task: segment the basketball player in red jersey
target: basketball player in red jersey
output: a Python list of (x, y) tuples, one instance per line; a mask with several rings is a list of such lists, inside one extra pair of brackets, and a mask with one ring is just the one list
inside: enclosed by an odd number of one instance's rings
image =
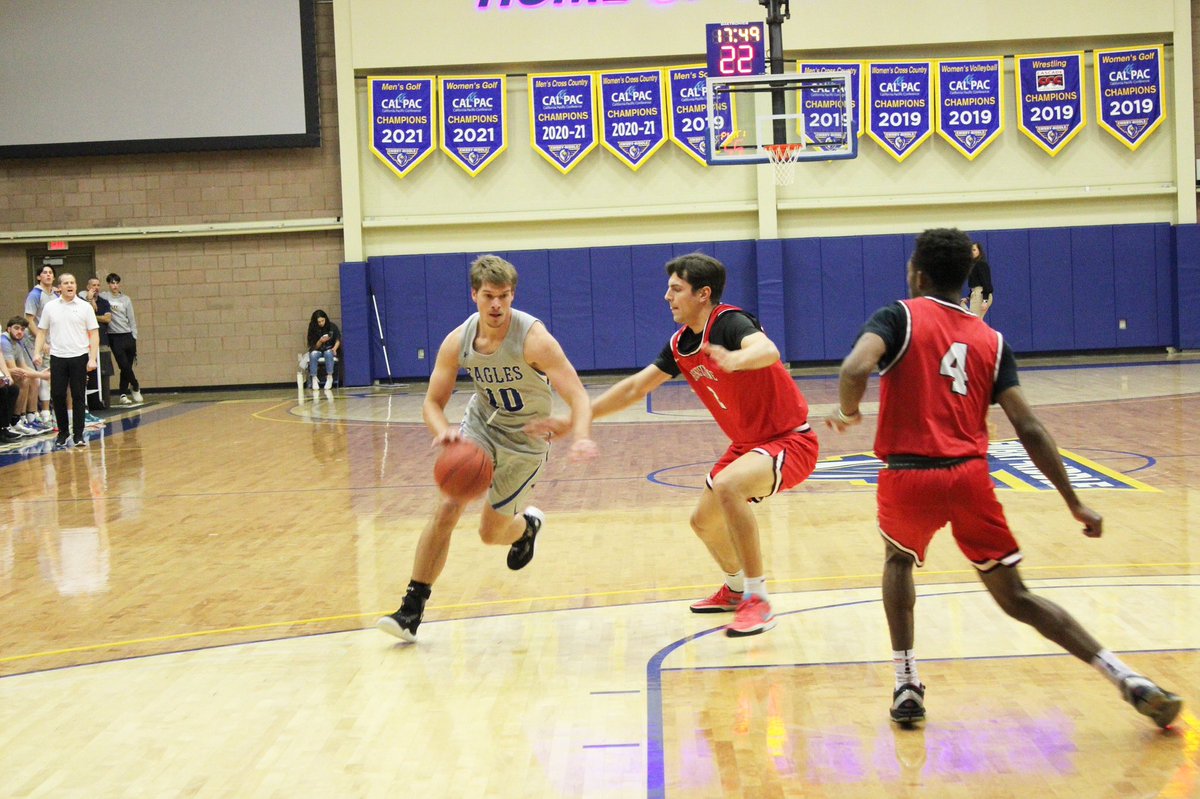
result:
[(971, 241), (961, 230), (937, 229), (921, 233), (906, 270), (911, 298), (882, 308), (867, 321), (859, 338), (840, 368), (839, 407), (826, 421), (839, 432), (862, 421), (859, 406), (872, 371), (878, 366), (881, 376), (880, 406), (874, 453), (887, 464), (880, 474), (877, 494), (878, 528), (885, 541), (883, 600), (893, 646), (896, 683), (890, 716), (902, 724), (925, 718), (924, 686), (918, 678), (914, 651), (914, 564), (921, 565), (933, 534), (948, 522), (961, 551), (972, 561), (988, 591), (1008, 615), (1023, 622), (1106, 675), (1137, 710), (1165, 729), (1180, 712), (1182, 700), (1135, 672), (1102, 646), (1061, 607), (1028, 591), (1016, 567), (1022, 556), (996, 497), (988, 468), (986, 415), (991, 402), (1000, 404), (1034, 464), (1053, 483), (1088, 538), (1102, 535), (1102, 517), (1079, 500), (1068, 479), (1055, 442), (1028, 405), (1019, 384), (1015, 359), (1003, 336), (958, 304), (960, 292), (971, 265)]
[[(781, 361), (779, 351), (753, 316), (738, 308), (720, 303), (726, 277), (724, 264), (706, 255), (694, 253), (667, 262), (668, 288), (665, 296), (675, 322), (682, 325), (652, 364), (612, 386), (592, 403), (592, 418), (606, 416), (632, 404), (672, 378), (682, 373), (732, 443), (708, 474), (705, 489), (691, 517), (691, 525), (726, 575), (724, 584), (713, 595), (690, 605), (694, 613), (734, 612), (733, 620), (725, 630), (732, 637), (760, 634), (776, 625), (767, 592), (756, 519), (748, 504), (799, 484), (813, 472), (818, 454), (818, 442), (807, 421), (807, 402)], [(537, 429), (552, 433), (566, 432), (565, 420), (552, 419), (534, 423)]]

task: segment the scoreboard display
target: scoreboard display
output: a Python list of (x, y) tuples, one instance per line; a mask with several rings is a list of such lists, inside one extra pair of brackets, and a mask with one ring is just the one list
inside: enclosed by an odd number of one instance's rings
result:
[(761, 22), (743, 23), (711, 23), (706, 26), (707, 42), (707, 68), (709, 77), (725, 77), (766, 74), (766, 55), (767, 39), (765, 23)]

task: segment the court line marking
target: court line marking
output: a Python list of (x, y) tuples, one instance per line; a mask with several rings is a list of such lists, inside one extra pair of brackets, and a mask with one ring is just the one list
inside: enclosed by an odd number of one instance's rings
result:
[[(368, 612), (272, 622), (139, 638), (0, 657), (0, 664), (146, 644), (204, 638), (214, 636), (385, 616), (388, 610)], [(669, 591), (693, 591), (711, 588), (710, 584), (658, 588), (626, 589), (614, 591), (506, 599), (432, 606), (428, 609), (455, 610), (513, 604), (574, 600)], [(1133, 570), (1166, 567), (1187, 568), (1200, 567), (1200, 562), (1179, 563), (1105, 564), (1069, 566), (1039, 566), (1022, 568), (1023, 572), (1039, 570), (1120, 568)], [(807, 577), (772, 580), (772, 584), (810, 583), (836, 580), (879, 579), (879, 573), (869, 574)], [(265, 639), (224, 643), (197, 647), (201, 649), (293, 639), (316, 635), (358, 631), (364, 628), (349, 630), (322, 631), (288, 636), (278, 639)], [(536, 609), (516, 614), (500, 614), (496, 616), (599, 609), (605, 606), (584, 608)], [(975, 569), (924, 571), (924, 575), (975, 575)], [(112, 659), (46, 669), (71, 668), (108, 662), (114, 662), (136, 656), (116, 655)], [(956, 583), (919, 583), (916, 588), (929, 590), (956, 585)], [(441, 619), (428, 623), (440, 623), (487, 618), (478, 615), (451, 619)], [(1180, 578), (1200, 575), (1185, 573), (1173, 575), (1145, 575), (1140, 577)], [(818, 590), (859, 590), (877, 587), (872, 584), (867, 586), (852, 586)], [(646, 600), (638, 605), (681, 601), (677, 599)], [(1065, 580), (1098, 578), (1067, 576), (1041, 579)], [(145, 657), (174, 654), (179, 652), (148, 653)], [(1103, 579), (1113, 579), (1122, 575), (1103, 575)], [(22, 672), (1, 677), (12, 677), (34, 672)]]

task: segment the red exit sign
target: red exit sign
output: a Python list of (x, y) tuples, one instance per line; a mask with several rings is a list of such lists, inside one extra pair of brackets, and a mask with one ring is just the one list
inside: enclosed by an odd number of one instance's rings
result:
[(47, 247), (48, 251), (65, 251), (69, 249), (69, 245), (67, 241), (49, 241)]

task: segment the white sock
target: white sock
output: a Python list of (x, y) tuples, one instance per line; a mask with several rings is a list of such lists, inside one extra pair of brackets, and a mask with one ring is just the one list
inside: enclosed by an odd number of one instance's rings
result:
[(898, 688), (905, 684), (920, 685), (917, 669), (917, 664), (915, 656), (915, 650), (893, 650), (893, 664), (895, 675), (895, 687)]
[(744, 589), (744, 572), (741, 570), (733, 574), (726, 574), (725, 583), (731, 591), (738, 593), (743, 593)]
[(757, 596), (761, 599), (765, 601), (769, 600), (765, 585), (765, 576), (754, 578), (746, 577), (744, 581), (744, 597), (751, 595)]
[(1105, 649), (1101, 649), (1090, 663), (1119, 688), (1125, 679), (1130, 677), (1139, 676), (1137, 672), (1131, 669), (1112, 653)]

